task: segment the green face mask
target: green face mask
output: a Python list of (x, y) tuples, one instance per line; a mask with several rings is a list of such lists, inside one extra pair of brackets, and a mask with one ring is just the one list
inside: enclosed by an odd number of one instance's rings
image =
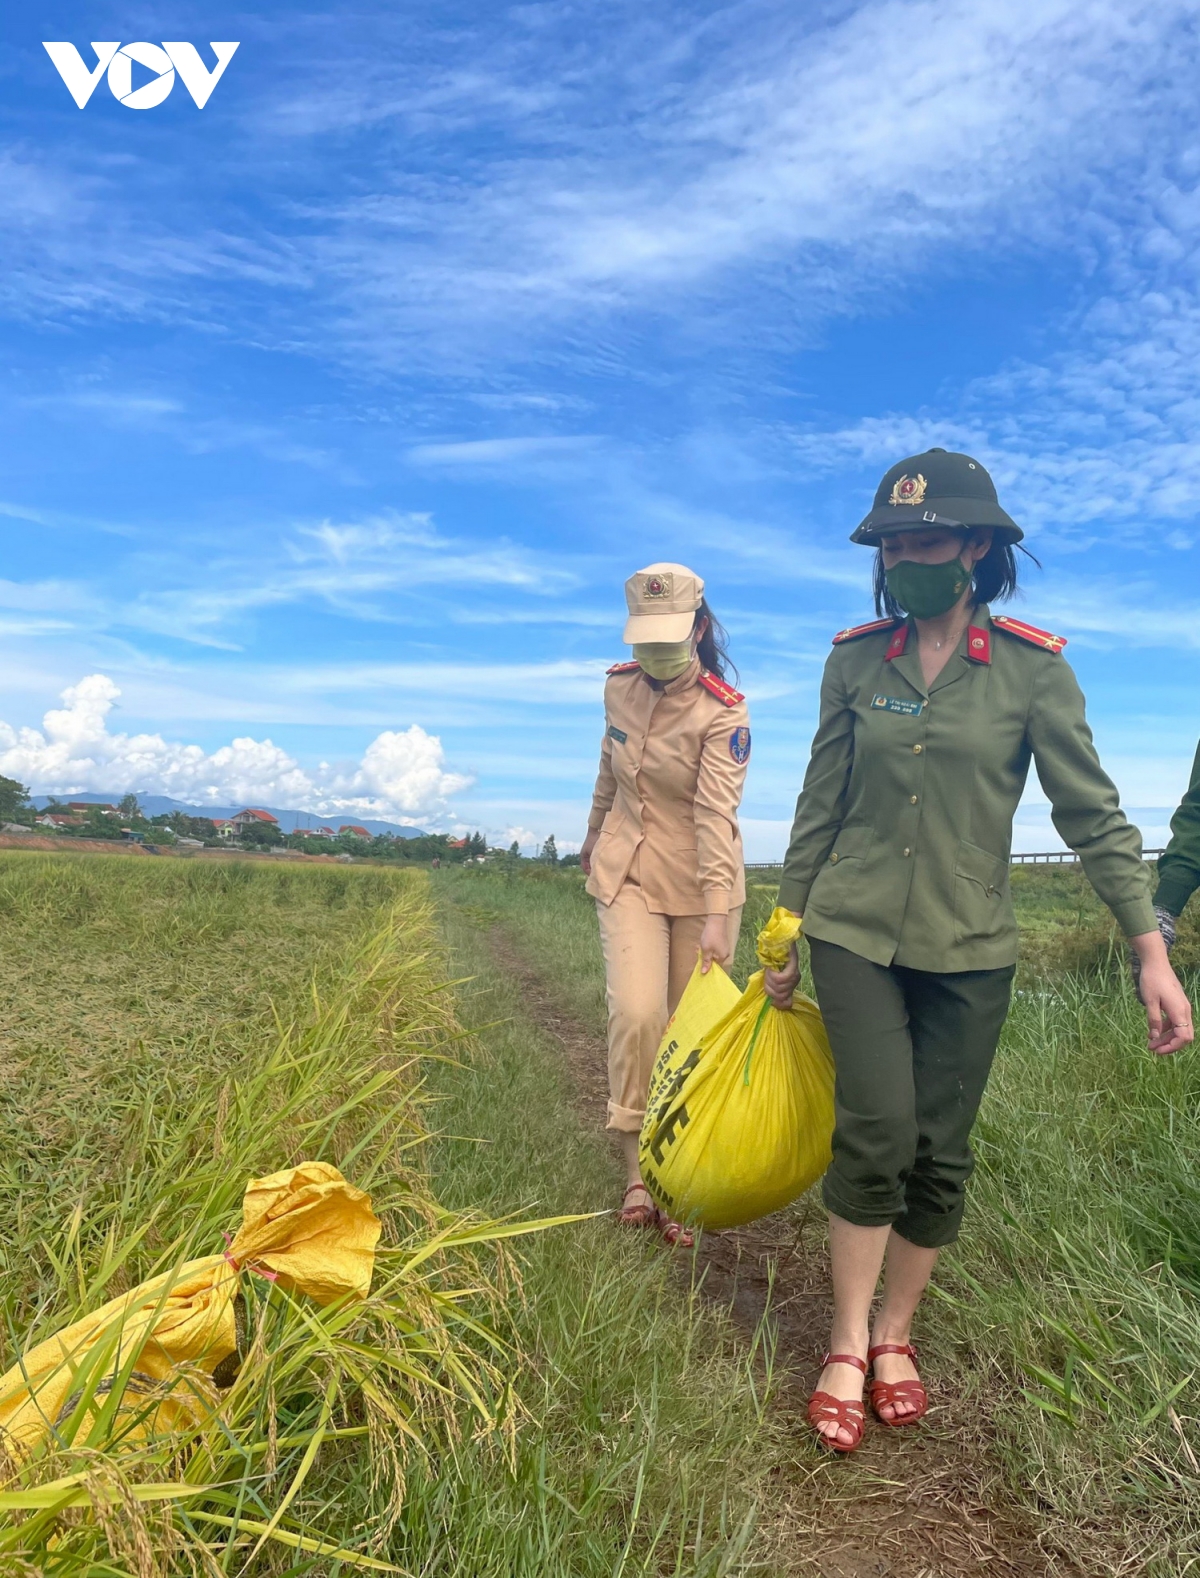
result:
[(692, 660), (691, 642), (679, 643), (641, 643), (632, 645), (633, 658), (650, 677), (665, 683), (679, 677), (688, 667)]
[(971, 575), (958, 557), (942, 563), (921, 563), (909, 560), (901, 561), (886, 570), (885, 577), (888, 589), (899, 605), (917, 619), (933, 618), (951, 609), (970, 585)]

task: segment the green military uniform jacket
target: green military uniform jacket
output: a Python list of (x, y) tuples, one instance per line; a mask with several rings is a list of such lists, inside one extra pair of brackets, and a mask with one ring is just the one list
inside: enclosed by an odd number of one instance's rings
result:
[(840, 945), (878, 964), (945, 972), (1006, 967), (1016, 960), (1018, 935), (1009, 886), (1012, 822), (1033, 759), (1060, 837), (1080, 855), (1087, 876), (1128, 936), (1156, 930), (1149, 873), (1142, 859), (1140, 835), (1121, 812), (1116, 788), (1101, 767), (1085, 717), (1084, 699), (1071, 668), (1059, 654), (1065, 641), (978, 607), (957, 649), (930, 687), (925, 687), (912, 623), (885, 619), (838, 635), (824, 673), (819, 723), (784, 865), (778, 903), (803, 914), (806, 934)]
[(1153, 902), (1177, 916), (1181, 915), (1194, 891), (1200, 886), (1200, 748), (1198, 748), (1188, 789), (1171, 822), (1171, 838), (1157, 865), (1158, 885)]

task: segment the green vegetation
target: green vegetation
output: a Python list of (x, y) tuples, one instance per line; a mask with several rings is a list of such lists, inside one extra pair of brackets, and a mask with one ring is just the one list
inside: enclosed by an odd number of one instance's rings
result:
[[(298, 867), (0, 854), (1, 1020), (6, 1035), (0, 1108), (0, 1190), (7, 1227), (0, 1241), (0, 1363), (148, 1275), (221, 1248), (221, 1233), (236, 1228), (245, 1180), (308, 1156), (331, 1160), (371, 1193), (386, 1230), (367, 1306), (323, 1313), (247, 1275), (249, 1353), (214, 1422), (197, 1435), (117, 1442), (129, 1421), (78, 1413), (33, 1465), (0, 1461), (0, 1573), (83, 1575), (347, 1572), (369, 1560), (428, 1575), (656, 1574), (706, 1578), (734, 1570), (747, 1541), (770, 1438), (752, 1377), (756, 1357), (671, 1277), (671, 1259), (590, 1220), (513, 1242), (490, 1219), (607, 1206), (610, 1187), (602, 1140), (581, 1132), (555, 1074), (554, 1048), (522, 1028), (515, 990), (489, 967), (459, 997), (472, 1020), (496, 1021), (475, 1044), (463, 1040), (422, 875), (371, 868)], [(455, 970), (475, 971), (480, 961), (470, 919), (451, 919)], [(432, 1097), (440, 1140), (424, 1139)]]
[[(521, 1288), (514, 1315), (525, 1363), (517, 1386), (531, 1419), (518, 1433), (512, 1475), (498, 1475), (492, 1457), (471, 1447), (457, 1453), (458, 1480), (429, 1476), (420, 1462), (410, 1470), (407, 1527), (428, 1530), (404, 1549), (413, 1570), (452, 1578), (608, 1578), (612, 1575), (707, 1578), (742, 1569), (737, 1559), (751, 1542), (755, 1507), (778, 1455), (761, 1404), (768, 1376), (725, 1317), (688, 1295), (677, 1258), (603, 1220), (525, 1240), (521, 1249)], [(434, 1181), (444, 1204), (498, 1215), (608, 1210), (613, 1204), (615, 1171), (601, 1128), (582, 1129), (574, 1110), (560, 1046), (531, 1022), (518, 987), (481, 947), (481, 929), (495, 913), (475, 905), (475, 884), (464, 881), (445, 910), (455, 972), (472, 976), (462, 1006), (473, 1023), (485, 1023), (483, 1055), (466, 1068), (444, 1068), (433, 1076), (441, 1132), (432, 1157)]]
[[(984, 1420), (1009, 1492), (1087, 1573), (1180, 1574), (1200, 1558), (1200, 1103), (1200, 1064), (1193, 1053), (1158, 1061), (1145, 1050), (1145, 1021), (1103, 911), (1072, 867), (1014, 871), (1014, 888), (1024, 939), (1018, 991), (976, 1135), (977, 1169), (962, 1244), (943, 1258), (918, 1334), (929, 1369), (952, 1382)], [(437, 886), (466, 916), (502, 923), (566, 1010), (597, 1032), (603, 1027), (603, 983), (593, 909), (577, 873), (525, 868), (509, 874), (485, 869), (443, 874)], [(752, 934), (773, 905), (773, 884), (752, 885), (734, 973), (743, 979), (752, 966)], [(1184, 966), (1197, 961), (1197, 927), (1185, 918), (1178, 957)], [(795, 1227), (819, 1235), (819, 1215), (799, 1207)]]
[(0, 822), (15, 820), (29, 811), (28, 788), (16, 780), (0, 775)]

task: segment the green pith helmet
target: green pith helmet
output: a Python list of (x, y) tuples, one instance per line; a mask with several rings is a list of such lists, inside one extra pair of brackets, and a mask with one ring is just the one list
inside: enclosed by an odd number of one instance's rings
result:
[(997, 542), (1012, 544), (1021, 540), (1024, 532), (998, 504), (996, 489), (986, 468), (967, 455), (934, 448), (893, 465), (885, 474), (877, 490), (872, 509), (851, 535), (851, 542), (876, 546), (882, 533), (938, 527), (993, 527)]

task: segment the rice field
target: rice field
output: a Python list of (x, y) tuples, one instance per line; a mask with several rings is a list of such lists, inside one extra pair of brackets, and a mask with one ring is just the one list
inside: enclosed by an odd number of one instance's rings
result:
[(75, 1376), (77, 1395), (34, 1450), (0, 1458), (0, 1574), (94, 1575), (349, 1573), (715, 1575), (738, 1570), (752, 1537), (761, 1448), (769, 1437), (754, 1359), (719, 1320), (678, 1293), (660, 1256), (620, 1257), (610, 1231), (590, 1214), (605, 1196), (603, 1151), (567, 1134), (545, 1081), (550, 1057), (516, 1029), (502, 980), (448, 984), (472, 969), (470, 937), (445, 935), (423, 874), (340, 868), (282, 870), (243, 863), (158, 863), (18, 854), (0, 856), (0, 931), (7, 966), (0, 981), (0, 1369), (70, 1321), (197, 1256), (217, 1255), (238, 1225), (246, 1181), (308, 1159), (332, 1163), (370, 1196), (383, 1228), (369, 1299), (321, 1308), (263, 1277), (244, 1272), (240, 1370), (197, 1419), (171, 1420), (158, 1398), (140, 1399), (127, 1365), (105, 1355)]
[[(534, 868), (433, 873), (20, 854), (0, 855), (0, 1202), (0, 1370), (65, 1323), (194, 1256), (215, 1254), (237, 1226), (247, 1180), (308, 1159), (333, 1163), (370, 1196), (384, 1227), (369, 1300), (325, 1309), (247, 1273), (240, 1372), (198, 1423), (142, 1430), (108, 1401), (126, 1378), (98, 1372), (35, 1454), (0, 1459), (0, 1573), (74, 1575), (410, 1573), (436, 1578), (834, 1573), (788, 1529), (839, 1497), (867, 1507), (893, 1492), (853, 1459), (836, 1476), (773, 1402), (781, 1376), (808, 1363), (695, 1292), (686, 1261), (611, 1229), (614, 1167), (605, 1137), (580, 1117), (559, 1039), (532, 1013), (491, 940), (506, 938), (573, 1024), (603, 1028), (603, 984), (592, 909), (577, 874)], [(1025, 951), (1016, 1002), (977, 1133), (978, 1169), (962, 1245), (943, 1258), (919, 1335), (925, 1360), (978, 1413), (996, 1493), (1039, 1530), (1048, 1573), (1183, 1575), (1200, 1557), (1200, 1177), (1200, 1081), (1193, 1058), (1154, 1061), (1104, 915), (1071, 870), (1017, 873)], [(766, 882), (752, 886), (735, 974), (751, 970), (753, 935), (775, 899)], [(821, 1215), (802, 1201), (781, 1224), (820, 1263)]]

